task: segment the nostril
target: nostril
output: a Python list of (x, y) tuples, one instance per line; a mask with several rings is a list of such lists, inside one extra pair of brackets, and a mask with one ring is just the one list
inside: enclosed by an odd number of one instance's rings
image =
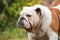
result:
[(23, 22), (19, 22), (18, 24), (22, 26), (24, 25)]
[(20, 18), (20, 22), (19, 20), (18, 25), (19, 25), (23, 26), (25, 24), (23, 22), (24, 18)]
[(19, 19), (22, 20), (26, 18), (22, 17)]
[(24, 25), (23, 20), (26, 18), (22, 17), (21, 17), (18, 23), (19, 26), (23, 26)]

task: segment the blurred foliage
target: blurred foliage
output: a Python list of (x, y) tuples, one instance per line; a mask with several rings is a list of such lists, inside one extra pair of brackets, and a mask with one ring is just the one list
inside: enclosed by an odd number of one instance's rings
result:
[(25, 0), (0, 0), (0, 27), (1, 29), (0, 30), (3, 31), (7, 28), (14, 28), (16, 26), (17, 18), (18, 20), (19, 13), (21, 10), (23, 6), (27, 5), (27, 2), (29, 1)]
[(15, 28), (13, 29), (9, 29), (5, 31), (2, 33), (0, 33), (0, 40), (29, 40), (27, 38), (27, 34), (24, 30), (24, 29)]
[[(23, 31), (23, 30), (16, 27), (16, 24), (19, 16), (20, 11), (22, 10), (23, 6), (31, 6), (37, 4), (37, 0), (0, 0), (0, 40), (5, 40), (5, 39), (8, 40), (9, 38), (14, 38), (12, 36), (16, 37), (17, 34), (17, 37), (20, 37), (21, 40), (23, 40), (23, 39), (21, 39), (21, 38), (24, 38), (22, 36), (26, 36), (26, 34), (25, 31)], [(40, 4), (43, 4), (43, 0), (38, 1), (40, 2)], [(2, 31), (3, 33), (1, 33)], [(1, 37), (3, 37), (2, 39)], [(12, 39), (15, 40), (15, 39)], [(5, 37), (5, 36), (7, 36)], [(24, 40), (25, 40), (25, 39)], [(26, 40), (27, 40), (27, 39)]]
[(39, 4), (43, 4), (43, 0), (30, 0), (29, 3), (26, 4), (31, 6), (37, 4), (39, 1)]

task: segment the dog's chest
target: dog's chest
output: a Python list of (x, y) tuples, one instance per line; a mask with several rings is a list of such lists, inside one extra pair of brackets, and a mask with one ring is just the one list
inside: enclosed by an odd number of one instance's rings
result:
[[(48, 40), (49, 39), (47, 35), (40, 36), (42, 35), (38, 34), (34, 34), (36, 35), (32, 34), (31, 33), (31, 38), (32, 36), (31, 40)], [(30, 37), (29, 36), (29, 38), (30, 38)]]

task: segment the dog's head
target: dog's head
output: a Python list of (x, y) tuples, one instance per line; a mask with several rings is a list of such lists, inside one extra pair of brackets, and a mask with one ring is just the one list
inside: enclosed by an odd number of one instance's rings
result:
[(24, 7), (22, 11), (20, 13), (20, 17), (18, 19), (18, 26), (22, 28), (24, 28), (28, 31), (29, 29), (31, 32), (32, 29), (38, 27), (36, 26), (40, 25), (41, 21), (41, 9), (39, 7), (33, 8), (35, 7)]

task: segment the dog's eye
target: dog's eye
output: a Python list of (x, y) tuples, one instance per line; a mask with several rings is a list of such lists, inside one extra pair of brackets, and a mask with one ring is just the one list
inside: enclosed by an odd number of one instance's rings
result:
[(31, 17), (31, 15), (26, 15), (27, 17)]

